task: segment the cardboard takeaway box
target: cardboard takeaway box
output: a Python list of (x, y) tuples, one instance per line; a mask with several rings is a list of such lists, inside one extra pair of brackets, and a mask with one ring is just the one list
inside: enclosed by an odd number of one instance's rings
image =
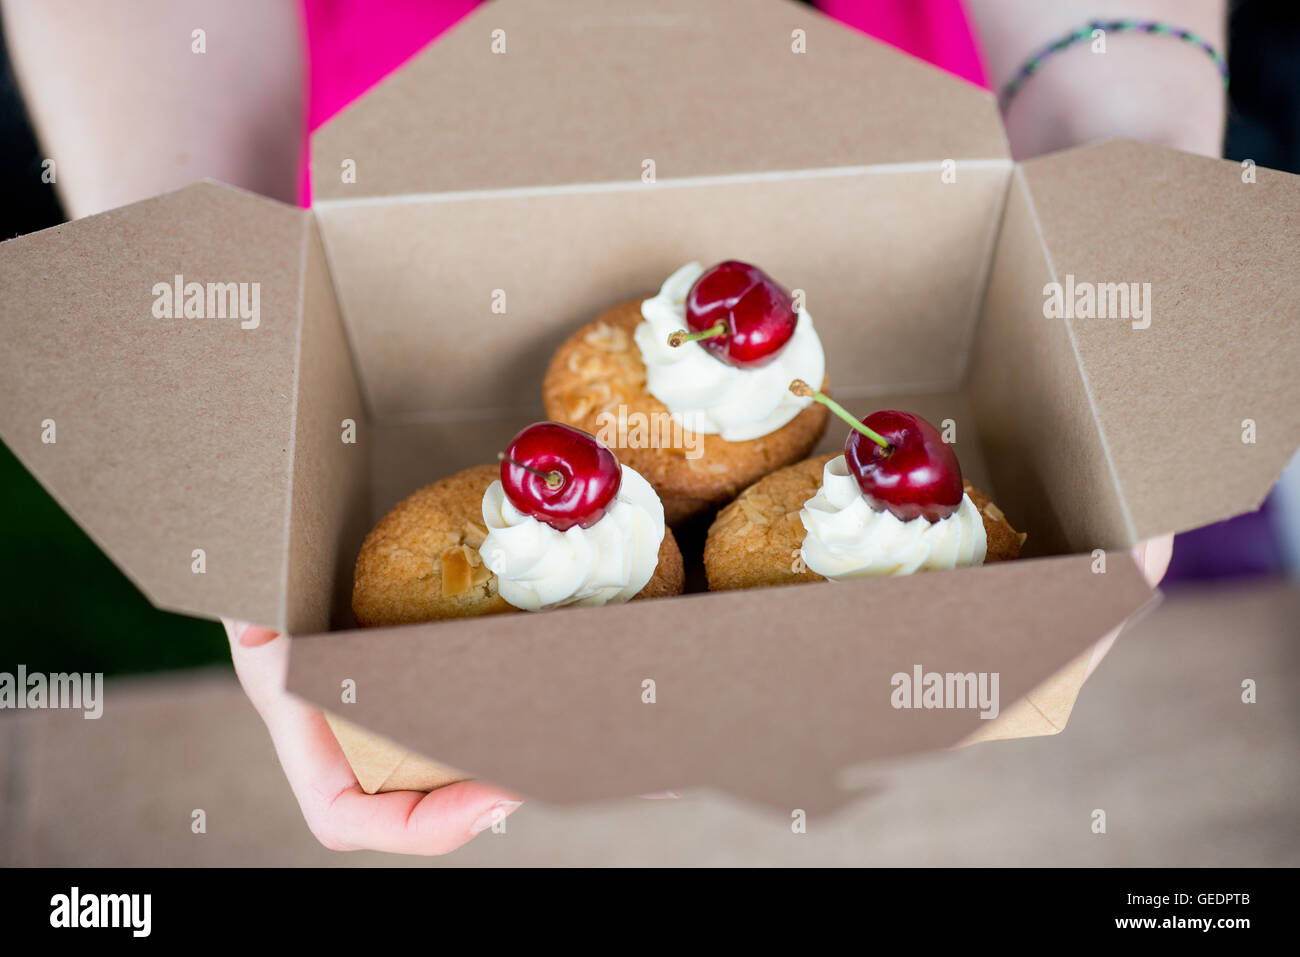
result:
[[(288, 689), (336, 715), (341, 739), (366, 790), (437, 784), (440, 762), (550, 801), (587, 800), (681, 786), (710, 786), (780, 808), (828, 809), (853, 798), (843, 772), (861, 761), (951, 746), (963, 739), (1051, 734), (1066, 723), (1093, 643), (1153, 598), (1126, 550), (1146, 537), (1196, 527), (1257, 507), (1300, 441), (1300, 301), (1292, 288), (1300, 255), (1300, 186), (1285, 174), (1120, 141), (1013, 164), (992, 96), (788, 2), (558, 0), (543, 5), (501, 0), (480, 9), (320, 131), (312, 144), (315, 207), (304, 211), (215, 183), (204, 183), (0, 245), (0, 424), (6, 444), (160, 608), (259, 622), (295, 635)], [(549, 355), (571, 330), (610, 303), (653, 289), (683, 261), (752, 260), (805, 294), (827, 352), (833, 391), (856, 411), (897, 405), (955, 423), (962, 467), (1029, 537), (1024, 561), (895, 579), (680, 597), (619, 606), (357, 631), (348, 613), (352, 563), (364, 533), (399, 497), (458, 468), (489, 461), (519, 427), (540, 417), (539, 385)], [(986, 722), (972, 709), (894, 709), (890, 676), (919, 668), (940, 673), (998, 673), (1002, 716)], [(1148, 318), (1045, 318), (1045, 285), (1150, 282)], [(234, 282), (259, 284), (257, 319), (167, 317), (165, 286)]]

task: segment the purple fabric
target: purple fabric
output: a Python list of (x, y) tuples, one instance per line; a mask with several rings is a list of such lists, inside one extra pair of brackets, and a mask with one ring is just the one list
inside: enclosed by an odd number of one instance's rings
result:
[(1271, 495), (1260, 510), (1176, 536), (1172, 560), (1164, 584), (1170, 586), (1195, 581), (1281, 574), (1284, 570), (1282, 550), (1275, 531)]

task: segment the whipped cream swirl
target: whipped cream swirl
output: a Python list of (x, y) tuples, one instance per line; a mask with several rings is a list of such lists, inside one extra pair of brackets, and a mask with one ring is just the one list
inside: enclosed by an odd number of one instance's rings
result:
[(642, 302), (643, 321), (635, 328), (634, 337), (647, 370), (647, 390), (666, 405), (673, 419), (693, 433), (718, 434), (727, 441), (744, 441), (770, 434), (788, 423), (813, 400), (789, 393), (789, 382), (799, 377), (819, 389), (825, 376), (825, 356), (810, 314), (800, 308), (795, 333), (771, 362), (755, 369), (743, 369), (723, 364), (695, 340), (675, 348), (668, 345), (668, 337), (675, 331), (687, 328), (685, 304), (689, 290), (705, 269), (696, 261), (679, 268), (664, 282), (658, 295)]
[(659, 549), (665, 533), (664, 510), (658, 495), (640, 474), (624, 464), (619, 491), (599, 521), (584, 529), (576, 525), (562, 532), (515, 508), (506, 495), (501, 480), (494, 481), (483, 495), (482, 514), (488, 534), (479, 550), (487, 567), (497, 576), (499, 595), (516, 608), (532, 611), (568, 606), (589, 606), (628, 601), (645, 587), (657, 567)]
[(922, 571), (984, 564), (987, 542), (982, 517), (969, 496), (965, 494), (957, 511), (945, 519), (933, 523), (922, 517), (904, 522), (891, 513), (872, 509), (849, 470), (844, 455), (832, 459), (824, 466), (822, 486), (816, 495), (806, 502), (799, 516), (807, 532), (800, 553), (809, 570), (835, 581), (864, 577), (902, 575)]

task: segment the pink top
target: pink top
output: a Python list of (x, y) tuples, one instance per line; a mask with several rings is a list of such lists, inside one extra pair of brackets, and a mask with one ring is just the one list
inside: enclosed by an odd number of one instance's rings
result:
[[(308, 130), (313, 131), (472, 10), (478, 0), (303, 0), (308, 56)], [(818, 0), (817, 6), (829, 16), (981, 86), (987, 86), (985, 73), (961, 0)], [(304, 174), (303, 202), (309, 201), (307, 178)]]

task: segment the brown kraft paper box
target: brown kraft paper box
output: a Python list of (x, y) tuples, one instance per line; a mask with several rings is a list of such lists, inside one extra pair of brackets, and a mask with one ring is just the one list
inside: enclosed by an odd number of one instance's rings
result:
[[(431, 788), (467, 772), (549, 801), (583, 801), (676, 787), (711, 786), (778, 808), (831, 809), (853, 798), (842, 772), (862, 762), (983, 740), (1055, 733), (1065, 726), (1096, 641), (1154, 598), (1127, 553), (1133, 543), (1256, 509), (1300, 441), (1300, 308), (1290, 286), (1300, 254), (1300, 187), (1292, 176), (1128, 142), (1108, 142), (1013, 164), (992, 96), (789, 2), (504, 0), (485, 5), (314, 135), (313, 207), (305, 211), (211, 182), (0, 244), (0, 434), (23, 463), (160, 608), (251, 621), (295, 635), (288, 689), (325, 709), (364, 789)], [(539, 387), (548, 356), (572, 329), (615, 301), (654, 290), (682, 262), (745, 258), (808, 294), (836, 395), (855, 412), (897, 406), (952, 423), (965, 476), (989, 490), (1028, 544), (1020, 562), (900, 578), (731, 593), (358, 631), (349, 613), (352, 563), (366, 530), (403, 495), (458, 468), (490, 461), (518, 428), (541, 417)], [(891, 679), (915, 671), (999, 676), (997, 718), (966, 708), (894, 708)], [(1049, 285), (1099, 284), (1151, 285), (1131, 316), (1044, 315)]]

